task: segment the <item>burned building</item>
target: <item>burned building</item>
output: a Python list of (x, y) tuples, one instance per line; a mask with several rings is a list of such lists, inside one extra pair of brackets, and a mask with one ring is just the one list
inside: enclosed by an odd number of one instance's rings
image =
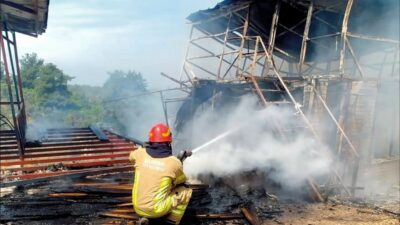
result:
[[(337, 163), (332, 179), (332, 185), (339, 185), (342, 193), (354, 193), (357, 188), (357, 180), (369, 179), (373, 176), (380, 182), (389, 182), (392, 186), (398, 184), (399, 154), (399, 34), (398, 20), (399, 3), (394, 1), (293, 1), (287, 0), (265, 1), (251, 1), (225, 0), (212, 8), (192, 13), (188, 18), (192, 26), (184, 62), (179, 79), (175, 80), (181, 88), (190, 89), (190, 94), (178, 112), (175, 124), (178, 131), (197, 114), (201, 114), (205, 105), (216, 110), (230, 104), (235, 104), (240, 96), (251, 94), (257, 96), (262, 107), (276, 106), (290, 108), (297, 113), (300, 122), (310, 135), (328, 145)], [(324, 124), (324, 129), (320, 128), (319, 124)]]
[[(188, 18), (192, 26), (184, 63), (179, 79), (168, 77), (189, 95), (184, 98), (167, 99), (161, 94), (167, 119), (167, 102), (182, 101), (174, 122), (178, 141), (191, 139), (192, 133), (184, 128), (211, 107), (215, 120), (226, 117), (245, 95), (256, 98), (256, 108), (260, 110), (273, 107), (279, 112), (289, 110), (293, 120), (289, 123), (272, 123), (256, 122), (271, 129), (275, 138), (282, 142), (291, 142), (294, 136), (302, 134), (326, 145), (334, 163), (331, 173), (323, 179), (306, 178), (307, 193), (312, 193), (313, 200), (324, 201), (333, 194), (350, 197), (363, 191), (363, 179), (370, 179), (377, 185), (387, 183), (391, 186), (398, 184), (399, 156), (399, 24), (389, 22), (398, 17), (399, 3), (395, 1), (371, 1), (349, 0), (343, 1), (309, 0), (225, 0), (212, 8), (193, 13)], [(1, 57), (5, 71), (0, 84), (8, 90), (1, 96), (0, 163), (2, 188), (11, 188), (0, 203), (1, 223), (27, 223), (31, 224), (72, 223), (133, 224), (139, 217), (133, 212), (131, 196), (132, 170), (127, 158), (130, 151), (142, 142), (94, 127), (47, 129), (38, 140), (26, 140), (26, 116), (15, 32), (35, 36), (46, 32), (49, 0), (10, 0), (0, 1), (1, 17)], [(261, 224), (261, 220), (282, 225), (276, 218), (289, 211), (303, 216), (306, 203), (299, 204), (279, 202), (278, 197), (263, 190), (250, 190), (244, 183), (265, 183), (263, 174), (258, 170), (212, 180), (209, 184), (189, 184), (202, 204), (187, 213), (184, 224), (220, 224), (226, 219), (231, 224)], [(348, 216), (347, 212), (358, 214), (358, 209), (334, 203), (323, 206), (323, 211), (331, 211), (333, 207), (341, 208), (343, 217)], [(383, 219), (396, 220), (398, 213), (390, 211)], [(369, 219), (372, 212), (368, 211), (361, 216)], [(233, 121), (234, 132), (241, 121)], [(222, 166), (236, 166), (225, 162), (221, 162)], [(299, 218), (298, 224), (309, 224)], [(253, 119), (260, 119), (252, 115), (244, 115)], [(209, 130), (200, 130), (204, 133), (213, 133)], [(250, 201), (256, 208), (248, 207)], [(243, 141), (237, 138), (237, 144)]]

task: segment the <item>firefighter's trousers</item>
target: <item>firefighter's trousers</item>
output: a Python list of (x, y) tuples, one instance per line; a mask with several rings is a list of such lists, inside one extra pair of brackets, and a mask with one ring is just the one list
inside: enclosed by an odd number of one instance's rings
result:
[(192, 190), (183, 186), (179, 186), (171, 190), (171, 194), (165, 199), (156, 204), (163, 207), (153, 211), (143, 211), (138, 207), (134, 208), (135, 212), (140, 216), (152, 219), (153, 218), (159, 218), (163, 217), (167, 221), (173, 224), (178, 225), (182, 218), (189, 203), (192, 194)]

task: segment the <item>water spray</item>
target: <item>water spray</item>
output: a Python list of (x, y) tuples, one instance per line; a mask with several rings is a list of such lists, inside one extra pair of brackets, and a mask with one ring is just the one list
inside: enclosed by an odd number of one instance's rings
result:
[(191, 150), (187, 151), (184, 150), (180, 152), (177, 156), (178, 159), (183, 162), (186, 158), (191, 156), (192, 154), (205, 149), (207, 148), (204, 148), (216, 142), (233, 133), (239, 129), (240, 128), (236, 128), (227, 131), (219, 135), (207, 142), (197, 147), (190, 151)]
[(195, 153), (197, 152), (206, 149), (204, 148), (210, 145), (227, 136), (233, 133), (239, 129), (237, 128), (233, 129), (232, 129), (225, 132), (221, 134), (207, 142), (195, 148), (190, 152)]

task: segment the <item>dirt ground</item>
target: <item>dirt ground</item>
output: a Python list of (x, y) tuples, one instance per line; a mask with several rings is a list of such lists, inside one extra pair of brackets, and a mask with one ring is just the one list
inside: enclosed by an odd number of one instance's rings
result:
[[(320, 203), (321, 204), (307, 204), (301, 205), (297, 204), (291, 205), (286, 205), (284, 208), (284, 213), (279, 217), (270, 221), (265, 221), (262, 225), (275, 225), (279, 224), (292, 225), (368, 225), (372, 224), (385, 225), (396, 225), (400, 224), (400, 217), (378, 210), (342, 205), (338, 205), (331, 203), (324, 204)], [(391, 207), (397, 208), (397, 212), (400, 208), (399, 205)]]
[[(69, 224), (84, 224), (91, 225), (103, 224), (124, 225), (133, 224), (135, 222), (124, 217), (104, 216), (116, 209), (120, 215), (134, 215), (132, 205), (120, 206), (131, 202), (131, 185), (132, 173), (119, 173), (75, 179), (65, 179), (55, 180), (41, 184), (22, 186), (24, 187), (2, 189), (0, 200), (0, 224), (28, 224), (33, 225), (56, 224), (60, 225)], [(312, 203), (302, 200), (285, 199), (269, 194), (264, 191), (249, 190), (242, 187), (234, 190), (225, 184), (230, 182), (222, 182), (220, 185), (216, 184), (199, 192), (197, 204), (192, 205), (192, 212), (188, 206), (187, 215), (223, 213), (241, 214), (241, 207), (249, 207), (263, 221), (261, 225), (368, 225), (372, 224), (393, 225), (400, 225), (400, 202), (399, 197), (387, 196), (379, 201), (369, 201), (363, 198), (355, 199), (347, 199), (332, 198), (326, 203)], [(205, 219), (195, 220), (190, 218), (182, 221), (182, 225), (251, 225), (244, 218), (238, 219)], [(72, 193), (72, 196), (63, 196), (62, 193)]]

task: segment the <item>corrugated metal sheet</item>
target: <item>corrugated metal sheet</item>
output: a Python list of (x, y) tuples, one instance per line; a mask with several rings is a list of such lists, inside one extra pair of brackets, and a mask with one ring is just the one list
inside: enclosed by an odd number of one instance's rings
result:
[(31, 179), (51, 176), (68, 173), (72, 173), (89, 168), (100, 167), (109, 167), (119, 165), (129, 165), (128, 156), (130, 152), (136, 148), (135, 143), (108, 131), (104, 132), (109, 141), (102, 141), (94, 134), (90, 128), (69, 128), (65, 129), (50, 129), (47, 131), (46, 138), (43, 142), (34, 146), (26, 147), (24, 158), (19, 157), (15, 136), (12, 132), (0, 131), (0, 169), (2, 175), (0, 179), (1, 182), (17, 180)]

